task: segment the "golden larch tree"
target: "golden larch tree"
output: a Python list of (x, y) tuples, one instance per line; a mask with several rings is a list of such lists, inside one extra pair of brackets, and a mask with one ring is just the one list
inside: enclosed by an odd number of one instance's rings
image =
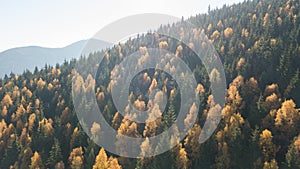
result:
[(188, 167), (188, 160), (187, 153), (183, 147), (182, 149), (182, 145), (180, 142), (180, 148), (178, 153), (176, 157), (176, 164), (178, 169), (187, 169)]
[(106, 154), (105, 150), (102, 148), (101, 148), (96, 158), (95, 163), (93, 166), (93, 169), (108, 169), (107, 155)]
[(274, 159), (269, 162), (266, 161), (264, 164), (263, 169), (279, 169), (278, 165), (275, 159)]
[(31, 156), (31, 163), (29, 167), (31, 169), (42, 169), (43, 167), (43, 163), (41, 158), (38, 152), (35, 152), (33, 156), (32, 158)]
[(276, 152), (276, 148), (272, 141), (273, 137), (271, 131), (270, 131), (266, 129), (260, 134), (259, 143), (259, 144), (262, 150), (262, 152), (265, 158), (265, 161), (267, 161), (271, 159), (275, 158)]
[(83, 169), (83, 164), (84, 160), (82, 147), (77, 147), (79, 148), (74, 148), (70, 154), (69, 158), (69, 162), (72, 169)]

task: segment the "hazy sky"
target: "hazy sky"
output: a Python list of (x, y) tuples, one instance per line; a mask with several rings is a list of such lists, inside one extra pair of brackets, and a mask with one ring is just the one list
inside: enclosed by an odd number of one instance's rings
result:
[(0, 9), (0, 52), (13, 47), (28, 46), (34, 45), (48, 47), (62, 47), (79, 40), (90, 38), (105, 25), (123, 17), (143, 13), (158, 13), (167, 14), (179, 17), (183, 16), (186, 18), (193, 15), (206, 12), (210, 3), (212, 9), (218, 7), (222, 7), (224, 3), (231, 4), (242, 1), (242, 0), (161, 0), (74, 0), (55, 0), (47, 1), (29, 0), (9, 0), (7, 1), (1, 0)]

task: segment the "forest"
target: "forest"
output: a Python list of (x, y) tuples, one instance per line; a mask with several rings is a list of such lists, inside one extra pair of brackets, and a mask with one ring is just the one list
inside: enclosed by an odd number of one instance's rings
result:
[[(177, 23), (162, 26), (155, 32), (150, 32), (116, 45), (110, 49), (92, 53), (77, 60), (68, 61), (54, 66), (47, 65), (42, 69), (35, 68), (34, 72), (27, 71), (19, 75), (11, 73), (0, 80), (0, 169), (14, 168), (19, 169), (69, 168), (76, 169), (88, 168), (101, 169), (210, 169), (295, 169), (300, 168), (300, 29), (300, 0), (249, 0), (230, 6), (225, 5), (220, 9), (210, 10), (205, 14), (200, 14)], [(196, 122), (185, 138), (169, 151), (153, 157), (135, 159), (118, 156), (97, 145), (93, 140), (97, 140), (101, 132), (101, 124), (85, 122), (80, 123), (75, 111), (72, 90), (83, 93), (92, 91), (96, 93), (98, 105), (106, 121), (120, 134), (138, 138), (152, 137), (165, 131), (176, 121), (180, 104), (180, 94), (176, 81), (168, 74), (159, 70), (149, 69), (139, 73), (131, 82), (129, 100), (138, 110), (144, 110), (152, 106), (148, 98), (152, 90), (159, 88), (167, 94), (168, 100), (166, 108), (163, 112), (153, 108), (153, 116), (159, 116), (154, 121), (149, 118), (145, 124), (129, 120), (118, 111), (113, 103), (111, 89), (115, 83), (112, 79), (120, 74), (117, 65), (132, 52), (138, 51), (146, 58), (150, 48), (166, 49), (189, 64), (197, 81), (197, 95), (201, 99), (198, 111), (193, 105), (189, 108), (189, 115), (183, 120), (186, 125), (194, 118), (193, 113), (197, 114)], [(202, 45), (200, 34), (205, 34), (220, 56), (225, 72), (227, 84), (225, 103), (223, 107), (216, 104), (212, 95), (209, 74), (214, 73), (217, 79), (219, 72), (207, 72), (203, 66), (195, 65), (195, 54), (191, 49), (198, 45)], [(210, 112), (219, 109), (222, 113), (222, 119), (213, 135), (206, 142), (199, 144), (198, 139), (205, 121)], [(81, 76), (74, 76), (74, 67), (79, 63), (84, 67), (88, 66), (99, 70), (96, 76), (86, 72)], [(179, 35), (181, 39), (189, 43), (185, 44), (180, 41), (158, 34), (161, 31)], [(159, 149), (159, 147), (151, 147), (151, 142), (144, 141), (140, 148), (141, 153), (145, 153), (151, 149)], [(189, 22), (197, 26), (197, 29), (185, 30), (190, 28), (180, 26), (185, 22)], [(89, 106), (88, 97), (80, 99), (80, 105)], [(116, 146), (121, 149), (127, 144), (118, 139)], [(82, 129), (87, 127), (92, 139)], [(170, 65), (167, 69), (175, 71), (176, 67)], [(104, 56), (103, 62), (99, 63), (100, 56)]]

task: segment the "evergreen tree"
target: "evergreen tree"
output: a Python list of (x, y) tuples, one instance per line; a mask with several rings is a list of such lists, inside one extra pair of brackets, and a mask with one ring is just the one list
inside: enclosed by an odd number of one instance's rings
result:
[(51, 150), (49, 154), (49, 157), (47, 162), (47, 166), (52, 167), (53, 167), (59, 162), (63, 159), (62, 156), (61, 150), (59, 142), (59, 140), (55, 138), (54, 140), (54, 144), (52, 146)]

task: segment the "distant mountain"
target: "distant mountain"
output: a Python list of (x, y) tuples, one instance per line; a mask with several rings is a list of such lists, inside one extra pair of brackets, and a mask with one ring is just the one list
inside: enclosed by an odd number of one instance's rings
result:
[[(62, 48), (48, 48), (36, 46), (21, 47), (17, 48), (10, 49), (0, 53), (0, 77), (4, 77), (5, 74), (9, 75), (12, 72), (16, 74), (22, 73), (24, 70), (28, 70), (33, 71), (35, 67), (41, 68), (46, 64), (52, 65), (56, 65), (58, 63), (62, 63), (66, 60), (68, 61), (74, 58), (78, 58), (82, 53), (85, 54), (103, 49), (104, 48), (109, 47), (110, 44), (106, 42), (98, 40), (83, 40), (76, 42)], [(87, 43), (89, 43), (88, 48), (85, 47)], [(85, 52), (82, 52), (84, 48)]]

